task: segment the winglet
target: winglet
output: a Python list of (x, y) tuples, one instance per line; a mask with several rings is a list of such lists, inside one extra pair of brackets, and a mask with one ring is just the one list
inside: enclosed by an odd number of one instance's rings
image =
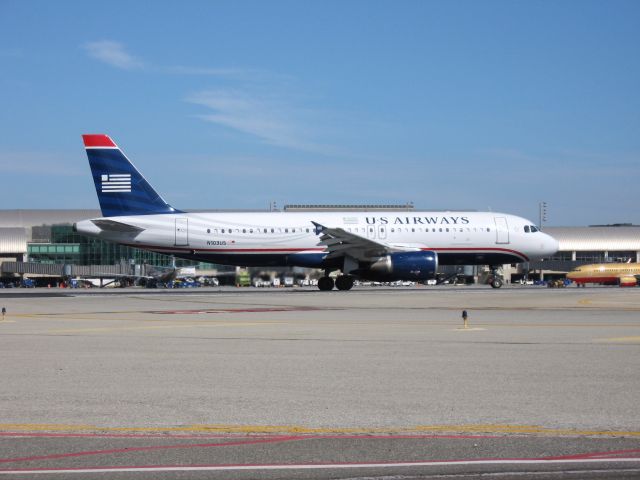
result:
[(315, 228), (315, 233), (316, 235), (320, 235), (327, 227), (324, 226), (314, 221), (311, 221)]

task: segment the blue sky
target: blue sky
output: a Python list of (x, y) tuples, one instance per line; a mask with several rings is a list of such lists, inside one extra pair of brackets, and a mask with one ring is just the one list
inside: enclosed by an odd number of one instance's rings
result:
[(0, 0), (0, 175), (2, 179), (1, 208), (90, 208), (98, 206), (80, 136), (84, 133), (109, 133), (164, 198), (178, 208), (267, 208), (269, 203), (413, 203), (420, 209), (488, 209), (522, 215), (538, 222), (537, 204), (543, 200), (549, 204), (548, 225), (579, 225), (620, 222), (640, 223), (639, 193), (640, 155), (640, 1), (340, 1), (116, 2), (105, 3)]

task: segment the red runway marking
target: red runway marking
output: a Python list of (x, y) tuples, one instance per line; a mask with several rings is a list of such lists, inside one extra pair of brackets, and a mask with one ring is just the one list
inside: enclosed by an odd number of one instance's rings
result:
[[(116, 449), (75, 452), (40, 456), (0, 459), (0, 463), (24, 462), (31, 461), (58, 459), (83, 456), (100, 455), (167, 449), (181, 449), (237, 446), (290, 441), (328, 439), (444, 439), (458, 439), (503, 438), (494, 436), (476, 435), (403, 435), (399, 436), (377, 435), (335, 435), (329, 436), (297, 435), (299, 436), (255, 437), (239, 437), (245, 440), (233, 442), (175, 445), (133, 447), (127, 447)], [(214, 438), (239, 438), (232, 436), (215, 436), (211, 437), (203, 436), (158, 435), (114, 434), (92, 434), (38, 433), (31, 434), (27, 433), (2, 433), (0, 436), (45, 437), (57, 438), (61, 437), (100, 438), (165, 438), (169, 439)]]
[(561, 456), (555, 457), (557, 456), (542, 457), (545, 459), (551, 460), (556, 459), (584, 459), (595, 458), (593, 459), (602, 458), (610, 458), (615, 459), (615, 455), (638, 454), (640, 460), (640, 449), (629, 449), (627, 450), (621, 450), (606, 452), (593, 452), (581, 454)]
[[(80, 438), (84, 437), (91, 438), (138, 438), (187, 439), (228, 438), (239, 439), (243, 438), (250, 439), (261, 439), (274, 438), (271, 434), (240, 435), (232, 433), (209, 434), (205, 433), (199, 434), (183, 434), (167, 433), (169, 434), (155, 433), (148, 434), (142, 433), (138, 434), (112, 433), (66, 433), (44, 432), (0, 432), (0, 437), (63, 437)], [(306, 439), (387, 439), (391, 440), (396, 439), (501, 439), (506, 437), (494, 435), (470, 434), (415, 434), (391, 435), (379, 434), (375, 435), (361, 434), (346, 434), (324, 435), (302, 434), (298, 437)]]
[(177, 449), (204, 448), (219, 447), (235, 446), (266, 443), (271, 443), (300, 440), (300, 436), (288, 436), (284, 437), (277, 437), (265, 439), (248, 440), (235, 442), (174, 445), (134, 447), (129, 447), (116, 449), (76, 452), (38, 456), (0, 459), (0, 463), (24, 462), (42, 460), (60, 459), (65, 458), (83, 456), (112, 454), (142, 451)]
[[(159, 450), (227, 447), (307, 440), (338, 439), (370, 439), (374, 440), (417, 439), (509, 439), (505, 437), (482, 435), (416, 435), (295, 435), (267, 437), (239, 437), (243, 440), (221, 443), (204, 443), (133, 447), (104, 450), (86, 451), (27, 457), (0, 459), (0, 463), (28, 462), (42, 460), (51, 460), (85, 456), (115, 454)], [(434, 460), (427, 460), (419, 462), (388, 461), (374, 462), (311, 463), (299, 464), (299, 468), (332, 468), (346, 468), (350, 466), (360, 466), (365, 469), (367, 465), (396, 465), (400, 466), (469, 463), (503, 463), (534, 462), (541, 463), (570, 462), (619, 461), (640, 461), (640, 449), (626, 449), (622, 450), (589, 452), (579, 454), (526, 458), (489, 458)], [(188, 468), (199, 469), (260, 469), (295, 468), (295, 464), (263, 464), (265, 465), (249, 464), (221, 465), (180, 465), (115, 466), (103, 467), (51, 468), (15, 470), (0, 469), (0, 473), (13, 471), (84, 471), (118, 469), (135, 469), (139, 470)], [(149, 438), (151, 435), (135, 434), (85, 434), (63, 433), (1, 433), (2, 436), (69, 437), (107, 438), (111, 437), (130, 438)], [(181, 439), (207, 437), (195, 435), (156, 435), (151, 438)], [(220, 435), (212, 438), (221, 438), (238, 439), (234, 435)], [(626, 457), (615, 457), (626, 454)], [(627, 457), (630, 453), (633, 457)]]

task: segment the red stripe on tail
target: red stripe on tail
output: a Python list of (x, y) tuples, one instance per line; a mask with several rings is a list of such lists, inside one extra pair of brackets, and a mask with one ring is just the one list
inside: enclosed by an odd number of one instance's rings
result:
[(116, 144), (111, 140), (109, 136), (102, 134), (86, 134), (82, 135), (85, 147), (116, 147)]

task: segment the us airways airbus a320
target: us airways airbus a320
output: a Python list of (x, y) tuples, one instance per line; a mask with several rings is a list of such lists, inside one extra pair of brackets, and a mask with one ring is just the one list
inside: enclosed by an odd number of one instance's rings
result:
[[(558, 242), (534, 226), (532, 222), (521, 217), (493, 212), (405, 212), (275, 212), (253, 213), (189, 213), (174, 208), (165, 202), (107, 135), (91, 134), (83, 137), (103, 217), (79, 222), (75, 225), (76, 232), (117, 243), (192, 260), (240, 266), (295, 266), (324, 269), (326, 274), (318, 283), (320, 290), (350, 290), (355, 279), (382, 281), (406, 280), (424, 281), (435, 277), (438, 265), (488, 265), (496, 271), (500, 264), (522, 262), (556, 253)], [(491, 284), (495, 288), (502, 286), (502, 279), (495, 274)], [(342, 273), (334, 280), (328, 274), (336, 270)]]

